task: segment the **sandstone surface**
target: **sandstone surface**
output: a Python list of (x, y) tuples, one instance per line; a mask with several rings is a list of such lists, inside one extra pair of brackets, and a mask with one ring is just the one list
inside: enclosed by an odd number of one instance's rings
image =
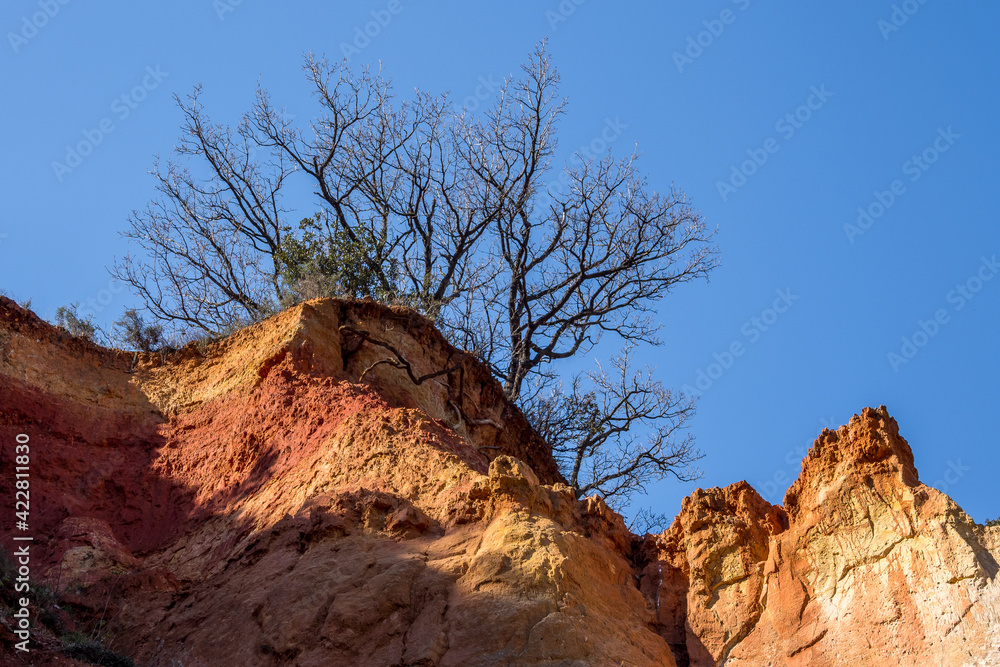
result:
[[(33, 520), (38, 575), (65, 596), (67, 605), (110, 620), (104, 633), (115, 648), (145, 665), (438, 665), (673, 664), (671, 650), (652, 627), (652, 615), (633, 581), (630, 538), (622, 520), (597, 498), (579, 502), (563, 483), (549, 452), (480, 363), (449, 346), (427, 322), (405, 311), (365, 303), (317, 302), (304, 304), (202, 350), (193, 345), (164, 358), (109, 351), (65, 335), (5, 300), (0, 358), (1, 440), (9, 445), (20, 432), (31, 436)], [(4, 507), (3, 527), (12, 526), (10, 508)], [(14, 450), (4, 447), (5, 466)]]
[(998, 537), (1000, 529), (977, 526), (948, 496), (919, 482), (911, 451), (884, 407), (865, 410), (837, 431), (824, 431), (809, 451), (799, 476), (786, 493), (783, 508), (767, 504), (746, 482), (695, 493), (685, 500), (674, 525), (662, 535), (645, 537), (641, 588), (648, 599), (673, 595), (674, 603), (658, 613), (658, 624), (677, 654), (679, 664), (748, 666), (929, 665), (995, 665), (997, 640)]
[[(125, 353), (77, 340), (0, 297), (0, 465), (10, 470), (15, 435), (30, 434), (32, 450), (32, 576), (56, 591), (64, 618), (39, 623), (31, 659), (14, 651), (10, 609), (0, 606), (0, 663), (79, 665), (60, 653), (58, 635), (74, 624), (142, 665), (699, 665), (997, 665), (1000, 529), (978, 526), (947, 496), (919, 482), (911, 451), (885, 409), (866, 409), (847, 425), (817, 438), (782, 506), (769, 505), (746, 482), (696, 492), (685, 500), (672, 527), (660, 535), (635, 536), (600, 498), (574, 499), (549, 451), (478, 360), (452, 347), (426, 320), (408, 311), (364, 302), (310, 301), (208, 346), (191, 345), (167, 355)], [(0, 543), (11, 551), (12, 506), (2, 504)], [(10, 477), (0, 478), (0, 498), (13, 497)]]

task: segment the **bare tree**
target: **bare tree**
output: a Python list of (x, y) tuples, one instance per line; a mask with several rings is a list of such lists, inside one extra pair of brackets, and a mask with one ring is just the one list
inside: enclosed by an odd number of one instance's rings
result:
[(557, 389), (546, 396), (538, 396), (526, 408), (529, 419), (550, 446), (570, 485), (579, 497), (597, 492), (619, 509), (636, 493), (645, 492), (647, 483), (670, 475), (683, 482), (697, 479), (702, 473), (692, 465), (701, 457), (690, 434), (681, 434), (695, 410), (692, 398), (670, 392), (652, 378), (650, 371), (632, 373), (630, 354), (633, 348), (629, 346), (613, 359), (611, 373), (603, 369), (574, 378), (568, 391)]
[[(146, 250), (146, 260), (128, 256), (114, 267), (114, 275), (132, 285), (157, 319), (215, 334), (261, 318), (294, 300), (331, 291), (406, 303), (432, 318), (457, 345), (476, 352), (493, 369), (509, 399), (529, 407), (544, 432), (546, 411), (579, 421), (583, 407), (594, 423), (549, 433), (577, 491), (627, 496), (651, 478), (684, 469), (694, 455), (688, 440), (673, 439), (692, 408), (642, 374), (631, 376), (623, 354), (617, 383), (601, 373), (588, 377), (589, 392), (552, 395), (560, 361), (588, 352), (609, 332), (627, 345), (658, 343), (652, 311), (674, 286), (708, 276), (718, 258), (701, 216), (676, 188), (662, 194), (650, 189), (637, 167), (638, 153), (623, 159), (580, 160), (555, 170), (556, 127), (566, 104), (557, 94), (559, 80), (542, 43), (515, 76), (505, 80), (493, 105), (477, 117), (453, 111), (446, 97), (419, 92), (401, 103), (380, 71), (351, 72), (345, 65), (309, 56), (304, 68), (320, 110), (305, 128), (295, 125), (260, 87), (253, 104), (235, 129), (211, 124), (196, 92), (179, 103), (186, 119), (176, 158), (156, 173), (161, 197), (131, 217), (127, 235)], [(288, 222), (286, 183), (294, 178), (314, 191), (309, 213), (297, 232)], [(648, 443), (627, 435), (633, 425), (658, 422)], [(548, 187), (561, 170), (566, 188)], [(197, 176), (188, 163), (198, 161)]]
[(658, 534), (662, 533), (671, 527), (674, 517), (665, 513), (657, 512), (652, 508), (639, 508), (633, 512), (632, 516), (627, 525), (629, 531), (637, 535)]
[(503, 382), (505, 393), (513, 400), (520, 398), (526, 379), (544, 374), (549, 363), (578, 355), (594, 346), (604, 332), (612, 332), (626, 342), (656, 342), (657, 324), (648, 316), (654, 304), (678, 284), (706, 276), (716, 264), (716, 253), (702, 219), (679, 190), (663, 195), (649, 189), (636, 167), (637, 154), (616, 162), (611, 156), (566, 167), (569, 186), (565, 193), (553, 192), (546, 183), (556, 145), (555, 124), (564, 111), (564, 102), (555, 96), (559, 78), (541, 47), (523, 68), (523, 77), (505, 82), (495, 104), (482, 121), (461, 125), (458, 146), (469, 169), (487, 189), (486, 200), (503, 202), (498, 214), (494, 214), (489, 230), (490, 250), (499, 260), (499, 274), (470, 294), (477, 304), (450, 323), (466, 345), (480, 350)]
[(322, 205), (337, 229), (353, 243), (366, 242), (370, 249), (365, 268), (376, 277), (382, 296), (405, 297), (410, 304), (434, 319), (450, 304), (461, 298), (483, 279), (485, 259), (476, 253), (482, 239), (503, 204), (460, 158), (463, 140), (447, 107), (447, 99), (418, 92), (413, 100), (395, 107), (391, 88), (381, 75), (366, 70), (356, 77), (343, 65), (308, 57), (305, 70), (321, 106), (321, 114), (312, 122), (308, 138), (282, 119), (265, 93), (259, 92), (252, 116), (263, 145), (281, 152), (309, 178)]
[(273, 153), (264, 162), (256, 159), (258, 144), (248, 117), (235, 130), (210, 123), (199, 100), (200, 88), (185, 100), (174, 96), (184, 115), (183, 134), (175, 152), (179, 158), (198, 157), (205, 174), (196, 175), (176, 161), (170, 161), (163, 170), (157, 162), (154, 171), (161, 197), (130, 216), (130, 228), (122, 234), (144, 248), (147, 257), (144, 261), (128, 255), (114, 266), (110, 273), (131, 286), (143, 299), (149, 312), (159, 320), (215, 334), (261, 319), (274, 312), (283, 290), (279, 279), (280, 267), (273, 259), (281, 246), (284, 217), (279, 194), (293, 168), (281, 153)]

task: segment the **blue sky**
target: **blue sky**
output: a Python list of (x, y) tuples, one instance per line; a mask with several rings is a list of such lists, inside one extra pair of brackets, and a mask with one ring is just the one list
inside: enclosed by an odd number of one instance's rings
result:
[[(1000, 8), (994, 3), (897, 2), (783, 3), (719, 0), (708, 3), (601, 2), (597, 0), (419, 3), (409, 0), (344, 3), (211, 0), (146, 3), (15, 0), (2, 9), (3, 158), (0, 185), (5, 211), (0, 223), (0, 285), (51, 319), (57, 306), (93, 300), (98, 321), (107, 324), (135, 300), (110, 281), (105, 268), (127, 250), (119, 236), (129, 212), (152, 198), (152, 157), (171, 152), (182, 120), (170, 97), (204, 84), (203, 101), (215, 120), (233, 122), (250, 103), (258, 80), (296, 118), (309, 118), (313, 109), (301, 67), (308, 50), (340, 59), (345, 43), (356, 48), (351, 65), (381, 62), (401, 94), (415, 86), (463, 100), (515, 71), (539, 39), (547, 36), (570, 105), (559, 134), (564, 159), (599, 136), (609, 121), (625, 127), (610, 149), (623, 156), (638, 142), (652, 185), (684, 189), (717, 232), (723, 263), (707, 283), (683, 286), (660, 307), (665, 345), (647, 356), (666, 386), (700, 390), (699, 412), (691, 427), (705, 453), (705, 477), (696, 484), (659, 483), (641, 503), (672, 515), (691, 490), (746, 479), (774, 503), (798, 472), (801, 456), (824, 425), (839, 425), (865, 406), (887, 405), (913, 448), (922, 480), (946, 491), (979, 522), (1000, 515), (995, 478), (1000, 462), (994, 420), (1000, 359), (996, 343), (1000, 289), (993, 258), (1000, 254), (997, 118)], [(93, 144), (91, 154), (67, 162), (67, 145)], [(379, 16), (367, 43), (355, 36)]]

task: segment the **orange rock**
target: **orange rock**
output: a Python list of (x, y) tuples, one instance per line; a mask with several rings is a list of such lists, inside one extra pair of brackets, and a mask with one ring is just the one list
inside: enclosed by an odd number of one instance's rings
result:
[[(780, 508), (765, 502), (746, 482), (692, 493), (667, 532), (638, 538), (600, 498), (574, 499), (548, 450), (480, 362), (449, 345), (429, 322), (409, 311), (365, 302), (322, 300), (301, 305), (210, 345), (139, 357), (73, 339), (0, 297), (0, 443), (11, 443), (19, 432), (31, 437), (32, 576), (58, 589), (76, 610), (109, 620), (116, 647), (150, 667), (178, 664), (253, 665), (931, 665), (998, 664), (1000, 528), (977, 527), (947, 496), (920, 484), (909, 447), (884, 409), (865, 411), (840, 430), (820, 435)], [(18, 665), (9, 618), (0, 613), (0, 663)], [(75, 664), (59, 656), (55, 638), (45, 634), (36, 664)], [(0, 530), (10, 530), (13, 507), (3, 503)], [(10, 475), (0, 478), (0, 497), (12, 498)], [(0, 448), (7, 469), (12, 448)]]
[[(0, 438), (28, 432), (32, 441), (33, 495), (40, 507), (36, 535), (50, 581), (83, 589), (73, 600), (76, 607), (99, 609), (111, 599), (112, 634), (143, 664), (302, 665), (675, 664), (634, 581), (630, 537), (621, 518), (596, 499), (579, 502), (562, 482), (550, 452), (479, 362), (449, 346), (426, 321), (406, 311), (363, 303), (324, 301), (303, 304), (200, 351), (192, 345), (162, 361), (157, 354), (133, 358), (67, 338), (9, 302), (0, 301), (0, 327), (10, 354), (0, 355), (0, 391), (4, 399)], [(401, 368), (377, 361), (405, 359), (417, 380), (447, 368), (449, 373), (417, 383)], [(351, 332), (360, 332), (393, 348), (377, 346)]]
[(885, 665), (994, 665), (998, 629), (996, 529), (979, 527), (945, 495), (919, 482), (911, 451), (884, 407), (866, 410), (837, 431), (824, 431), (807, 454), (800, 475), (786, 493), (784, 508), (770, 506), (744, 483), (695, 493), (684, 501), (680, 515), (668, 532), (643, 541), (643, 590), (647, 598), (670, 595), (666, 588), (688, 587), (684, 600), (673, 594), (673, 606), (684, 610), (659, 614), (660, 625), (682, 665), (786, 666)]

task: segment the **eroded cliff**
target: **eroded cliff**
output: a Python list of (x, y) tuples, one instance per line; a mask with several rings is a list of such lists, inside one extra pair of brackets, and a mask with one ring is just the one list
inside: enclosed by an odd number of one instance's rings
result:
[[(792, 665), (987, 664), (996, 641), (1000, 530), (977, 526), (946, 496), (919, 483), (909, 448), (884, 409), (869, 410), (816, 441), (782, 507), (768, 504), (745, 482), (687, 497), (673, 526), (662, 535), (635, 537), (600, 499), (575, 500), (547, 450), (481, 363), (450, 346), (427, 321), (408, 311), (362, 302), (319, 301), (303, 304), (203, 349), (193, 345), (164, 357), (111, 351), (74, 339), (0, 298), (0, 460), (8, 470), (17, 433), (31, 436), (33, 575), (53, 588), (74, 618), (143, 665)], [(58, 654), (59, 623), (36, 623), (34, 664), (72, 664)], [(12, 618), (0, 613), (0, 657), (15, 664), (28, 658), (13, 650)], [(13, 504), (4, 501), (0, 538), (10, 552)], [(0, 498), (13, 498), (10, 478), (2, 478)]]

